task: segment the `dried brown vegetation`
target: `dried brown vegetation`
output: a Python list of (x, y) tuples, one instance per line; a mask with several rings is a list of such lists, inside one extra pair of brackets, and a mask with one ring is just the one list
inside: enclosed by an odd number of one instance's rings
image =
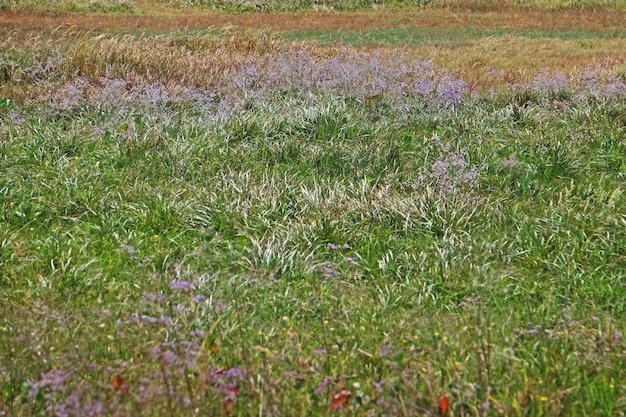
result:
[(571, 10), (549, 11), (525, 10), (517, 8), (499, 8), (477, 11), (457, 9), (434, 9), (405, 9), (398, 11), (326, 12), (276, 13), (250, 13), (235, 15), (215, 13), (183, 13), (168, 9), (157, 10), (154, 15), (127, 16), (107, 15), (47, 15), (15, 13), (0, 13), (0, 26), (20, 30), (48, 30), (64, 26), (84, 30), (107, 30), (130, 31), (138, 30), (163, 31), (197, 28), (218, 27), (229, 25), (244, 28), (268, 29), (280, 31), (301, 30), (360, 30), (396, 28), (473, 28), (484, 29), (493, 28), (523, 30), (568, 30), (623, 31), (626, 26), (626, 14), (616, 11), (591, 11)]
[[(299, 30), (358, 30), (411, 28), (440, 30), (456, 29), (485, 31), (485, 36), (453, 41), (448, 45), (386, 46), (386, 53), (397, 59), (411, 58), (432, 61), (437, 65), (458, 71), (473, 88), (481, 90), (497, 88), (500, 84), (527, 81), (544, 69), (563, 72), (573, 77), (590, 68), (608, 73), (622, 75), (626, 72), (626, 40), (621, 34), (625, 26), (626, 14), (616, 11), (583, 11), (577, 10), (543, 11), (493, 7), (482, 10), (464, 10), (460, 7), (367, 11), (345, 13), (321, 12), (317, 13), (305, 12), (288, 14), (264, 13), (231, 15), (215, 13), (182, 12), (163, 5), (151, 15), (133, 16), (91, 15), (41, 15), (25, 13), (0, 13), (0, 44), (5, 48), (21, 48), (32, 51), (55, 48), (64, 51), (67, 74), (91, 77), (154, 77), (171, 82), (208, 86), (226, 71), (238, 66), (253, 54), (257, 57), (268, 52), (295, 48), (290, 42), (280, 40), (280, 32)], [(544, 31), (552, 33), (569, 30), (612, 33), (612, 36), (569, 39), (560, 36), (528, 37), (523, 35), (523, 31)], [(333, 55), (337, 45), (297, 44), (296, 49), (306, 48), (320, 55)], [(487, 31), (495, 30), (511, 31), (510, 35), (490, 37)], [(210, 35), (186, 34), (189, 29), (200, 29)], [(165, 35), (172, 31), (182, 31), (173, 36)], [(500, 72), (495, 78), (492, 68)]]

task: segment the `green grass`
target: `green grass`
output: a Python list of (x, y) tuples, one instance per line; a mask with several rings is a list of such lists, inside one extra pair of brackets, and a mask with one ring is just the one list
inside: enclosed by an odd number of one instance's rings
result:
[(0, 11), (11, 12), (33, 12), (47, 14), (60, 14), (64, 13), (83, 14), (95, 14), (99, 13), (112, 14), (134, 14), (140, 12), (135, 6), (134, 0), (92, 0), (86, 1), (64, 0), (52, 2), (37, 0), (5, 0), (0, 5)]
[(313, 40), (325, 43), (344, 42), (356, 46), (382, 45), (389, 46), (431, 46), (460, 47), (469, 41), (482, 40), (488, 37), (500, 37), (515, 36), (539, 39), (579, 40), (602, 39), (622, 39), (626, 37), (626, 32), (565, 31), (535, 31), (495, 30), (491, 29), (485, 30), (467, 28), (455, 29), (427, 28), (396, 28), (392, 29), (380, 29), (356, 31), (352, 30), (310, 31), (292, 31), (281, 34), (285, 39), (298, 41)]
[[(10, 415), (156, 415), (439, 415), (437, 400), (445, 395), (451, 403), (449, 415), (618, 416), (626, 412), (625, 320), (626, 198), (624, 194), (626, 110), (623, 96), (577, 98), (571, 90), (552, 93), (509, 91), (492, 96), (467, 97), (456, 107), (438, 107), (416, 98), (381, 95), (367, 98), (291, 90), (264, 92), (249, 88), (227, 112), (228, 89), (206, 108), (193, 101), (159, 100), (152, 95), (119, 105), (120, 97), (66, 104), (72, 89), (56, 89), (70, 71), (63, 66), (57, 78), (31, 81), (54, 95), (19, 101), (0, 99), (0, 351), (0, 410)], [(175, 289), (187, 281), (194, 289)]]

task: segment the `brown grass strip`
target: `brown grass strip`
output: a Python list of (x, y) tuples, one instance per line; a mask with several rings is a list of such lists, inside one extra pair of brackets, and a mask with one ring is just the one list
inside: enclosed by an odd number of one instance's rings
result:
[(566, 30), (579, 30), (605, 32), (610, 31), (623, 32), (626, 28), (626, 13), (614, 11), (530, 11), (518, 9), (509, 9), (502, 11), (465, 11), (453, 9), (409, 9), (394, 11), (387, 10), (360, 12), (306, 12), (289, 14), (271, 13), (263, 13), (232, 15), (213, 13), (197, 14), (177, 14), (149, 16), (77, 15), (42, 15), (26, 13), (0, 13), (0, 28), (29, 31), (49, 31), (58, 27), (71, 27), (77, 29), (91, 31), (165, 31), (230, 26), (245, 28), (268, 29), (280, 31), (303, 30), (363, 30), (397, 28), (460, 28), (561, 31)]

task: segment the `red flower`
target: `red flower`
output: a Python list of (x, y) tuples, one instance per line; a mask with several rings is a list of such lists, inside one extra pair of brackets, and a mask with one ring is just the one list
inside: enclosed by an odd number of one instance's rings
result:
[(345, 390), (343, 390), (333, 396), (331, 403), (331, 408), (332, 410), (336, 410), (342, 408), (345, 403), (347, 402), (348, 398), (352, 396), (352, 392)]
[(117, 373), (119, 374), (116, 374), (113, 382), (113, 386), (116, 391), (121, 391), (122, 395), (125, 397), (127, 396), (129, 391), (128, 386), (121, 374)]
[(113, 382), (113, 386), (115, 390), (118, 390), (123, 387), (124, 381), (123, 377), (119, 374), (116, 374)]
[(438, 405), (439, 411), (442, 416), (448, 415), (447, 414), (448, 409), (449, 407), (449, 401), (445, 395), (439, 398)]

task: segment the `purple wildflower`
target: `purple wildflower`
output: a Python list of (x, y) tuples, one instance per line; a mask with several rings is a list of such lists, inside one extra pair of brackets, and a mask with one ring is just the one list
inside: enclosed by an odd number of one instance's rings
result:
[(240, 381), (244, 381), (245, 379), (246, 374), (245, 369), (238, 367), (234, 367), (224, 371), (224, 376), (228, 379), (232, 381), (238, 380)]
[(31, 381), (26, 381), (23, 385), (30, 388), (29, 393), (28, 391), (28, 396), (32, 397), (36, 397), (39, 391), (37, 385)]
[(190, 300), (195, 304), (199, 304), (204, 302), (207, 300), (206, 296), (202, 295), (196, 295)]
[(142, 303), (146, 304), (154, 302), (159, 303), (163, 302), (166, 298), (163, 296), (157, 295), (153, 293), (144, 291), (142, 299)]
[(22, 71), (31, 81), (48, 78), (50, 74), (56, 70), (60, 64), (62, 64), (64, 60), (59, 50), (55, 50), (50, 57), (48, 57), (45, 63), (39, 62), (34, 66), (26, 69)]
[(164, 352), (163, 352), (161, 356), (162, 359), (164, 364), (170, 368), (174, 366), (176, 361), (176, 356), (172, 351), (168, 350)]
[(8, 116), (12, 123), (13, 123), (16, 125), (20, 125), (22, 124), (22, 120), (19, 114), (15, 109), (11, 109), (8, 113)]
[(200, 329), (197, 329), (190, 332), (190, 336), (195, 337), (201, 338), (205, 336), (205, 334), (204, 330)]
[(190, 282), (186, 281), (181, 281), (173, 280), (169, 282), (169, 287), (174, 290), (179, 291), (189, 291), (193, 289), (193, 286)]
[(55, 369), (43, 374), (41, 379), (36, 385), (37, 388), (50, 387), (53, 389), (59, 389), (64, 384), (66, 380), (70, 378), (73, 372), (67, 369)]
[(334, 267), (332, 263), (328, 261), (325, 261), (322, 265), (322, 267), (323, 273), (326, 278), (331, 278), (336, 277), (340, 275), (340, 273), (334, 269)]
[(149, 316), (145, 315), (141, 315), (140, 317), (141, 321), (151, 324), (153, 324), (157, 322), (158, 321), (156, 318)]
[(439, 99), (443, 102), (443, 104), (449, 107), (453, 107), (457, 105), (461, 102), (463, 96), (468, 90), (468, 86), (466, 82), (462, 80), (449, 77), (442, 80), (437, 87), (437, 95)]
[(182, 313), (187, 311), (187, 308), (179, 304), (177, 304), (172, 307), (172, 311), (178, 313)]
[(213, 307), (217, 313), (220, 313), (226, 310), (227, 306), (223, 303), (219, 301), (213, 300), (212, 304), (213, 306)]
[(626, 96), (626, 83), (619, 77), (611, 77), (608, 82), (604, 87), (604, 95), (609, 98), (617, 98)]
[[(128, 245), (124, 245), (123, 247), (126, 251), (131, 257), (137, 254), (138, 253), (137, 249), (136, 249), (132, 246)], [(136, 256), (135, 257), (136, 259)]]
[(234, 401), (237, 397), (239, 393), (239, 392), (237, 384), (227, 384), (222, 390), (222, 392), (228, 400)]
[(390, 344), (385, 344), (380, 347), (379, 357), (382, 358), (386, 357), (387, 356), (391, 353), (392, 345)]
[(315, 395), (321, 395), (324, 391), (329, 385), (331, 381), (331, 379), (330, 377), (326, 377), (325, 379), (320, 382), (320, 383), (314, 390)]
[(373, 384), (374, 391), (377, 393), (381, 392), (384, 385), (384, 381), (380, 380), (382, 381), (375, 381)]
[(325, 356), (327, 353), (326, 349), (317, 349), (312, 352), (312, 353), (314, 356), (319, 357)]
[(57, 110), (67, 111), (71, 111), (79, 105), (84, 96), (86, 91), (90, 84), (87, 79), (79, 77), (72, 82), (64, 86), (49, 99)]

